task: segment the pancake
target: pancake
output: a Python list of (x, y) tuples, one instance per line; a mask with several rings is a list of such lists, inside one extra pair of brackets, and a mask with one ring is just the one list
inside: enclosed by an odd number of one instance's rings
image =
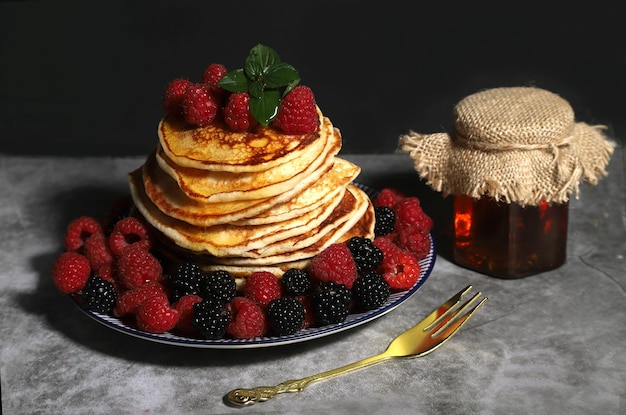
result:
[(150, 224), (172, 240), (178, 245), (195, 252), (204, 253), (218, 257), (251, 255), (247, 252), (253, 252), (254, 257), (259, 255), (251, 250), (264, 248), (278, 241), (297, 236), (307, 234), (326, 222), (327, 218), (339, 211), (343, 214), (334, 220), (339, 220), (353, 211), (358, 201), (351, 192), (345, 192), (344, 197), (337, 201), (333, 200), (329, 203), (291, 220), (263, 225), (251, 225), (237, 226), (230, 224), (218, 225), (207, 227), (198, 227), (165, 215), (148, 198), (143, 187), (141, 171), (138, 169), (129, 175), (131, 192), (137, 208)]
[(373, 205), (367, 196), (359, 188), (353, 187), (349, 190), (356, 190), (360, 195), (360, 201), (358, 210), (348, 213), (345, 220), (338, 223), (326, 223), (318, 228), (315, 233), (293, 237), (256, 252), (260, 256), (252, 257), (222, 258), (214, 260), (222, 265), (245, 267), (253, 267), (264, 265), (300, 261), (312, 258), (333, 243), (346, 241), (353, 236), (361, 236), (373, 239), (374, 233), (375, 215)]
[(326, 203), (333, 198), (340, 197), (346, 186), (356, 178), (360, 171), (360, 167), (348, 161), (335, 156), (333, 167), (318, 180), (310, 185), (306, 185), (303, 191), (293, 198), (286, 202), (275, 205), (269, 209), (243, 220), (236, 221), (235, 224), (239, 225), (248, 224), (260, 224), (284, 221), (303, 214), (321, 205)]
[[(232, 132), (221, 121), (205, 127), (190, 128), (184, 121), (178, 120), (174, 117), (166, 117), (160, 121), (158, 129), (159, 141), (168, 157), (178, 166), (204, 170), (242, 172), (258, 172), (283, 164), (301, 157), (319, 138), (319, 131), (309, 134), (284, 134), (271, 127), (259, 126), (256, 130), (248, 132)], [(321, 126), (330, 122), (318, 110)]]
[(269, 198), (254, 200), (243, 200), (227, 202), (203, 203), (187, 197), (178, 187), (175, 181), (161, 170), (151, 154), (142, 167), (142, 175), (146, 194), (159, 210), (169, 216), (197, 226), (210, 226), (228, 223), (240, 225), (247, 224), (251, 225), (282, 221), (302, 214), (328, 202), (333, 198), (339, 197), (338, 193), (359, 173), (360, 168), (352, 163), (335, 157), (332, 168), (319, 177), (320, 170), (304, 178), (301, 182), (282, 194)]
[(274, 196), (286, 192), (325, 163), (330, 161), (341, 150), (341, 138), (339, 132), (331, 127), (332, 132), (324, 137), (325, 141), (317, 141), (313, 149), (323, 145), (322, 151), (314, 153), (314, 157), (308, 154), (300, 159), (296, 159), (263, 171), (253, 173), (249, 172), (240, 173), (209, 171), (197, 169), (180, 167), (167, 157), (161, 146), (157, 147), (156, 158), (160, 168), (177, 181), (179, 187), (188, 197), (204, 202), (222, 202), (253, 199), (260, 199)]
[(375, 216), (373, 206), (370, 202), (363, 215), (350, 227), (348, 222), (344, 222), (342, 226), (327, 234), (308, 247), (291, 255), (283, 254), (264, 258), (260, 260), (252, 259), (216, 258), (209, 255), (195, 253), (173, 244), (171, 240), (161, 234), (161, 238), (157, 238), (157, 248), (165, 255), (176, 263), (187, 261), (192, 261), (197, 264), (206, 272), (222, 270), (227, 271), (236, 277), (243, 278), (256, 271), (268, 271), (279, 277), (290, 268), (305, 269), (312, 258), (332, 243), (342, 243), (355, 236), (373, 237)]

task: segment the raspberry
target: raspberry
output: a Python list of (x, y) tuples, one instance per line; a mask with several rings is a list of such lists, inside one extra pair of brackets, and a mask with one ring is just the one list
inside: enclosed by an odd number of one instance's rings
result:
[(312, 303), (312, 310), (318, 324), (324, 325), (340, 323), (344, 322), (349, 313), (349, 307), (352, 299), (350, 290), (344, 284), (336, 284), (333, 280), (319, 284), (314, 288), (311, 301)]
[(187, 89), (193, 85), (191, 81), (181, 78), (177, 78), (170, 82), (166, 88), (163, 98), (163, 107), (167, 114), (181, 117), (183, 114), (183, 102)]
[(201, 283), (201, 294), (203, 298), (213, 298), (222, 303), (223, 304), (227, 304), (235, 297), (237, 286), (235, 278), (229, 273), (223, 270), (219, 270), (208, 275)]
[(177, 324), (179, 317), (179, 312), (174, 308), (172, 308), (166, 298), (160, 297), (154, 297), (146, 300), (137, 308), (136, 319), (137, 325), (140, 330), (151, 333), (162, 333), (173, 329)]
[(84, 254), (89, 259), (92, 270), (99, 270), (102, 266), (113, 263), (113, 257), (109, 249), (108, 241), (104, 234), (100, 233), (94, 233), (84, 242)]
[(203, 335), (204, 338), (213, 340), (223, 338), (230, 321), (231, 312), (229, 307), (222, 305), (221, 303), (211, 299), (206, 299), (193, 305), (194, 310), (192, 320), (192, 327)]
[(395, 204), (406, 197), (404, 193), (397, 189), (391, 188), (384, 188), (378, 194), (374, 201), (374, 206), (378, 207), (379, 206), (386, 206), (390, 208), (394, 208)]
[(92, 235), (98, 233), (103, 233), (103, 228), (99, 221), (91, 217), (86, 216), (82, 216), (72, 221), (69, 225), (68, 225), (64, 241), (64, 245), (67, 251), (79, 252), (88, 238)]
[(396, 215), (396, 231), (399, 227), (408, 225), (419, 229), (425, 232), (430, 232), (433, 225), (432, 219), (427, 215), (426, 215), (422, 209), (420, 201), (417, 197), (408, 197), (397, 202), (394, 208)]
[(76, 252), (63, 252), (55, 261), (52, 268), (52, 273), (53, 281), (58, 290), (65, 294), (76, 293), (84, 288), (91, 274), (91, 269), (88, 258)]
[(112, 261), (111, 263), (107, 263), (102, 265), (97, 269), (94, 271), (93, 269), (94, 274), (101, 277), (107, 281), (112, 282), (112, 283), (117, 280), (115, 280), (116, 276), (115, 265)]
[(116, 222), (112, 231), (109, 237), (109, 246), (111, 251), (115, 256), (119, 256), (127, 247), (131, 246), (138, 247), (145, 250), (149, 250), (152, 245), (152, 240), (150, 236), (149, 230), (145, 223), (135, 217), (127, 217)]
[(158, 260), (150, 252), (138, 247), (132, 247), (125, 250), (118, 259), (117, 264), (118, 277), (123, 287), (127, 289), (133, 289), (151, 282), (157, 282), (161, 280), (162, 276), (162, 267)]
[(254, 301), (262, 307), (266, 307), (270, 301), (281, 297), (281, 287), (279, 279), (273, 274), (267, 271), (255, 271), (247, 277), (244, 288), (244, 296)]
[(370, 310), (378, 308), (385, 304), (389, 297), (390, 291), (389, 285), (382, 275), (374, 271), (370, 271), (358, 277), (352, 288), (352, 293), (356, 304), (366, 310)]
[(88, 280), (83, 290), (82, 299), (82, 305), (85, 309), (100, 313), (109, 313), (117, 303), (117, 293), (113, 284), (98, 276), (91, 276)]
[(343, 284), (350, 290), (354, 281), (358, 276), (356, 263), (347, 245), (343, 243), (333, 243), (312, 259), (309, 265), (309, 272), (313, 280), (319, 282), (323, 282), (332, 281), (338, 284)]
[(272, 124), (286, 133), (291, 134), (299, 133), (302, 134), (315, 132), (319, 124), (319, 119), (314, 95), (312, 91), (309, 87), (302, 85), (298, 85), (284, 96), (280, 104), (277, 115)]
[(388, 237), (379, 237), (374, 239), (374, 244), (380, 248), (383, 252), (384, 258), (379, 270), (380, 271), (392, 290), (406, 290), (412, 287), (416, 283), (419, 278), (421, 268), (415, 256), (406, 250), (399, 247)]
[(203, 82), (209, 86), (211, 90), (221, 93), (224, 91), (218, 84), (222, 77), (228, 73), (227, 68), (222, 64), (212, 63), (204, 70), (202, 78)]
[(231, 93), (223, 110), (223, 115), (225, 123), (229, 126), (229, 128), (235, 131), (247, 131), (258, 124), (258, 121), (252, 116), (249, 105), (249, 93), (243, 92)]
[(201, 292), (204, 282), (208, 277), (200, 268), (196, 263), (187, 262), (179, 265), (170, 273), (166, 280), (168, 285), (172, 290), (172, 301), (176, 301), (183, 296), (192, 294), (197, 295), (201, 295)]
[(231, 317), (230, 322), (226, 329), (226, 333), (236, 339), (249, 339), (261, 336), (266, 332), (266, 325), (265, 314), (259, 305), (251, 299), (245, 297), (237, 296), (231, 301)]
[(143, 286), (133, 289), (125, 291), (118, 297), (118, 300), (113, 310), (113, 316), (120, 317), (136, 313), (138, 307), (146, 300), (155, 297), (161, 297), (167, 299), (167, 294), (165, 289), (161, 283), (156, 282), (152, 282)]
[(311, 282), (307, 271), (305, 270), (295, 268), (291, 268), (284, 273), (280, 280), (283, 290), (287, 296), (299, 296), (308, 294), (311, 288)]
[(406, 226), (401, 226), (395, 237), (394, 242), (399, 246), (404, 248), (413, 254), (418, 261), (426, 257), (430, 251), (431, 247), (431, 242), (428, 233), (425, 232), (416, 227)]
[(210, 92), (205, 84), (194, 84), (188, 88), (183, 101), (183, 111), (185, 119), (190, 124), (202, 127), (211, 124), (214, 120), (217, 114), (219, 106), (218, 101)]
[(294, 297), (283, 297), (271, 301), (268, 306), (267, 311), (268, 324), (271, 332), (276, 335), (280, 336), (293, 334), (301, 330), (305, 319), (305, 310), (303, 304)]
[(360, 275), (374, 269), (379, 266), (383, 259), (383, 254), (381, 250), (373, 244), (372, 239), (356, 236), (349, 239), (346, 244), (348, 246), (357, 266), (357, 270)]
[(200, 296), (192, 294), (181, 297), (181, 298), (172, 305), (179, 312), (179, 318), (177, 323), (176, 328), (180, 330), (186, 334), (194, 334), (196, 330), (192, 327), (193, 309), (194, 304), (203, 300)]

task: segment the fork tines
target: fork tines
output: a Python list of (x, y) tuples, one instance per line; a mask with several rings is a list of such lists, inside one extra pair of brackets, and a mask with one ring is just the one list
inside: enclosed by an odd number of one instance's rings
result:
[(433, 322), (424, 328), (424, 332), (432, 331), (432, 338), (443, 336), (449, 337), (459, 330), (476, 311), (487, 301), (486, 297), (473, 307), (469, 309), (474, 302), (481, 296), (481, 292), (476, 293), (473, 297), (463, 304), (460, 304), (462, 297), (468, 293), (472, 289), (472, 285), (468, 285), (432, 312), (427, 318)]

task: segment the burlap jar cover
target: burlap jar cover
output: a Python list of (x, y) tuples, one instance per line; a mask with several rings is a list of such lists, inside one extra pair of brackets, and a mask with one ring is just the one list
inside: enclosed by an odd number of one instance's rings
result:
[(400, 137), (399, 148), (410, 155), (419, 174), (432, 188), (444, 194), (463, 194), (478, 198), (485, 196), (522, 205), (536, 205), (542, 200), (558, 203), (568, 201), (571, 194), (578, 196), (581, 180), (594, 185), (607, 174), (605, 169), (615, 145), (604, 137), (602, 126), (593, 126), (575, 121), (574, 112), (568, 102), (554, 93), (536, 87), (508, 87), (485, 90), (464, 98), (454, 108), (454, 129), (452, 133), (419, 134), (413, 131)]

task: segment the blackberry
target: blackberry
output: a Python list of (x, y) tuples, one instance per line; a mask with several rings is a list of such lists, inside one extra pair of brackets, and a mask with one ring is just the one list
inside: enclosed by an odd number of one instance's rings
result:
[(382, 236), (387, 235), (393, 232), (396, 220), (396, 216), (394, 212), (390, 207), (386, 206), (379, 206), (375, 208), (375, 228), (374, 230), (375, 236)]
[(236, 282), (234, 277), (228, 272), (223, 270), (219, 270), (210, 274), (202, 280), (200, 296), (206, 299), (212, 298), (217, 300), (223, 304), (229, 303), (236, 295)]
[(352, 288), (352, 293), (356, 304), (367, 310), (377, 309), (386, 303), (390, 294), (390, 288), (388, 283), (380, 273), (374, 271), (370, 271), (358, 277)]
[(312, 294), (312, 311), (317, 322), (321, 325), (340, 323), (344, 322), (349, 313), (349, 308), (351, 300), (351, 291), (344, 285), (330, 281), (319, 284), (315, 287)]
[(368, 238), (358, 236), (354, 236), (346, 243), (351, 252), (357, 266), (357, 270), (359, 274), (363, 274), (378, 267), (382, 263), (383, 257), (383, 253), (378, 247), (374, 245), (372, 240)]
[(287, 296), (307, 295), (311, 288), (311, 282), (307, 271), (305, 270), (295, 268), (291, 268), (285, 272), (281, 278), (281, 285)]
[(267, 316), (270, 329), (273, 333), (279, 336), (293, 334), (299, 331), (302, 327), (305, 317), (305, 311), (302, 303), (293, 297), (283, 297), (272, 300), (268, 305), (267, 312)]
[(211, 299), (207, 299), (193, 304), (193, 313), (191, 323), (192, 327), (203, 335), (204, 339), (215, 340), (223, 338), (230, 322), (231, 314), (230, 309), (218, 301)]
[(117, 293), (113, 284), (105, 280), (99, 276), (91, 276), (88, 280), (83, 290), (82, 304), (85, 309), (103, 314), (108, 313), (113, 309), (117, 301)]
[(200, 268), (197, 264), (189, 262), (177, 266), (169, 276), (167, 281), (172, 291), (172, 295), (171, 302), (173, 303), (183, 296), (191, 294), (200, 295), (203, 283), (208, 277)]

